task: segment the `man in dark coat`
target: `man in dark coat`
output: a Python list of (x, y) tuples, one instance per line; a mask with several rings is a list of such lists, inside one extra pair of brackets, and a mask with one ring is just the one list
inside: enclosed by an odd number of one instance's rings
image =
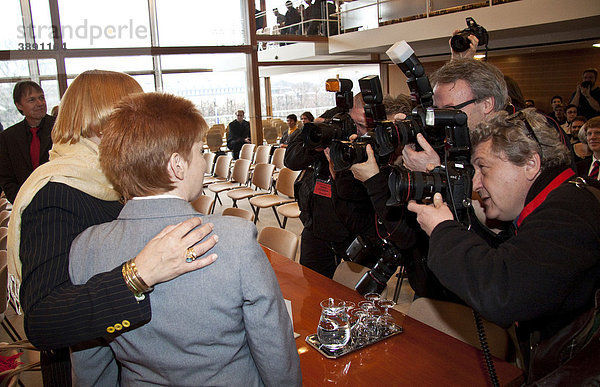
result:
[(236, 113), (236, 120), (235, 120), (228, 124), (229, 129), (227, 137), (227, 144), (228, 148), (232, 150), (234, 159), (238, 159), (240, 151), (244, 143), (250, 143), (250, 126), (248, 121), (244, 120), (244, 111), (239, 109)]
[(298, 34), (299, 29), (299, 25), (296, 23), (301, 23), (301, 18), (300, 14), (297, 9), (293, 6), (292, 2), (288, 0), (286, 3), (287, 11), (285, 15), (285, 24), (286, 28), (283, 31), (284, 34), (289, 34), (294, 35)]
[(19, 189), (35, 168), (49, 160), (48, 152), (52, 146), (51, 133), (55, 118), (46, 114), (47, 108), (43, 90), (38, 84), (32, 81), (24, 81), (16, 84), (13, 93), (14, 102), (19, 112), (25, 116), (24, 120), (8, 128), (0, 133), (0, 185), (8, 200), (13, 203)]

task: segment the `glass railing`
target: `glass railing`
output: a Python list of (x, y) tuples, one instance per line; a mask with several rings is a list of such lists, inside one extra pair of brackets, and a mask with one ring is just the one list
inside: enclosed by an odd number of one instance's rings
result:
[(491, 6), (521, 0), (381, 0), (356, 0), (347, 2), (336, 0), (336, 2), (315, 2), (320, 4), (320, 8), (305, 9), (303, 4), (298, 6), (297, 10), (300, 15), (300, 21), (286, 26), (285, 22), (278, 23), (274, 22), (266, 26), (263, 20), (268, 19), (265, 12), (257, 13), (257, 25), (262, 27), (256, 31), (260, 34), (279, 35), (331, 36), (337, 34), (371, 29), (386, 25), (478, 8)]

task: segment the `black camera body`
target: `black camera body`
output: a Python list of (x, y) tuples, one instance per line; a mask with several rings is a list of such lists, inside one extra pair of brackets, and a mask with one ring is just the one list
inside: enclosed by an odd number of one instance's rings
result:
[(326, 80), (326, 91), (335, 92), (336, 106), (341, 111), (329, 119), (322, 123), (308, 123), (303, 126), (302, 134), (305, 146), (311, 149), (326, 148), (330, 146), (333, 140), (348, 140), (351, 135), (356, 133), (356, 127), (348, 112), (353, 106), (353, 95), (352, 90), (353, 84), (351, 80), (347, 79), (334, 78)]
[(397, 129), (379, 135), (378, 139), (383, 137), (386, 142), (385, 148), (394, 144), (403, 145), (416, 142), (416, 134), (421, 133), (438, 154), (443, 162), (441, 166), (428, 173), (422, 172), (413, 172), (401, 167), (394, 167), (388, 179), (391, 196), (386, 204), (390, 206), (402, 205), (411, 200), (420, 200), (432, 197), (435, 192), (440, 192), (446, 202), (452, 203), (455, 209), (466, 209), (471, 203), (473, 169), (469, 162), (471, 146), (466, 114), (459, 110), (416, 107), (413, 111), (412, 118), (394, 123)]
[(463, 52), (468, 50), (471, 42), (468, 38), (469, 35), (474, 35), (479, 40), (478, 46), (487, 45), (489, 40), (488, 31), (482, 26), (477, 24), (471, 16), (466, 18), (467, 27), (451, 38), (450, 44), (452, 48), (455, 52)]
[(366, 147), (367, 145), (371, 145), (378, 165), (383, 165), (387, 164), (389, 159), (388, 155), (381, 156), (378, 143), (373, 135), (373, 131), (366, 134), (366, 135), (359, 137), (353, 141), (349, 141), (337, 140), (332, 142), (330, 146), (330, 157), (333, 163), (333, 169), (337, 172), (348, 169), (353, 165), (359, 163), (366, 162), (368, 158)]
[(592, 82), (590, 81), (585, 81), (581, 82), (581, 87), (584, 88), (591, 88), (592, 84)]

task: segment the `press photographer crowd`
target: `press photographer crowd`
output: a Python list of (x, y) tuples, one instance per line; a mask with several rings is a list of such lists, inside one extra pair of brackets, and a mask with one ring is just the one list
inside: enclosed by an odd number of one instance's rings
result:
[[(303, 224), (300, 263), (330, 277), (341, 260), (353, 260), (371, 268), (354, 287), (362, 294), (382, 291), (399, 266), (403, 267), (416, 296), (465, 304), (484, 318), (504, 328), (515, 327), (519, 363), (527, 372), (527, 383), (556, 383), (568, 381), (573, 386), (600, 379), (600, 334), (598, 330), (600, 295), (600, 187), (598, 180), (598, 160), (600, 156), (600, 117), (589, 119), (578, 132), (594, 156), (577, 161), (569, 133), (553, 118), (513, 100), (503, 74), (491, 64), (470, 58), (479, 44), (487, 44), (487, 31), (469, 18), (467, 30), (457, 31), (450, 41), (454, 58), (428, 77), (411, 47), (402, 40), (386, 52), (407, 77), (413, 104), (411, 110), (387, 112), (378, 76), (369, 76), (359, 79), (360, 93), (352, 97), (352, 82), (347, 79), (328, 79), (326, 89), (336, 93), (336, 107), (291, 136), (285, 158), (286, 167), (303, 171), (297, 183), (297, 196)], [(596, 73), (589, 70), (584, 74), (594, 74), (590, 84), (583, 81), (574, 97), (589, 100)], [(492, 384), (497, 385), (492, 362), (487, 359)], [(485, 338), (481, 345), (487, 355)]]
[[(451, 60), (429, 74), (407, 41), (398, 41), (385, 53), (406, 77), (410, 96), (387, 96), (377, 74), (358, 79), (359, 93), (353, 94), (353, 80), (338, 77), (326, 80), (324, 88), (335, 96), (335, 106), (316, 118), (309, 112), (287, 115), (288, 130), (281, 138), (285, 166), (299, 174), (293, 186), (302, 224), (299, 263), (330, 279), (344, 260), (367, 267), (353, 288), (364, 297), (394, 289), (396, 299), (406, 277), (417, 299), (422, 298), (465, 306), (476, 330), (490, 385), (501, 385), (483, 323), (497, 326), (513, 339), (506, 360), (522, 369), (527, 385), (600, 385), (600, 88), (596, 86), (597, 70), (587, 69), (566, 107), (559, 96), (553, 97), (553, 114), (545, 114), (525, 101), (517, 83), (489, 62), (472, 58), (479, 46), (488, 47), (488, 31), (469, 17), (466, 27), (450, 37)], [(244, 378), (248, 385), (302, 385), (302, 374), (293, 325), (274, 271), (257, 241), (257, 229), (252, 222), (209, 215), (201, 218), (192, 203), (203, 194), (206, 165), (202, 153), (208, 126), (197, 107), (188, 100), (165, 93), (144, 93), (135, 79), (123, 73), (95, 70), (77, 75), (62, 98), (57, 119), (47, 114), (43, 88), (31, 81), (16, 83), (13, 102), (26, 119), (0, 133), (0, 184), (12, 211), (7, 233), (8, 267), (23, 311), (26, 336), (41, 352), (43, 379), (49, 385), (112, 385), (148, 382), (166, 385), (234, 385)], [(252, 143), (250, 124), (240, 109), (227, 130), (228, 163), (243, 158), (243, 147)], [(178, 354), (164, 360), (163, 345), (169, 350)], [(339, 307), (329, 298), (328, 308)]]

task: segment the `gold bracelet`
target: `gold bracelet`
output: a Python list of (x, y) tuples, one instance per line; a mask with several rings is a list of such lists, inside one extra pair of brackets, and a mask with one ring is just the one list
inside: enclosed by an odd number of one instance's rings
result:
[(122, 274), (126, 284), (128, 288), (133, 294), (136, 297), (141, 297), (141, 292), (135, 286), (130, 279), (130, 277), (127, 263), (125, 263), (122, 267)]
[(135, 263), (134, 258), (129, 261), (130, 262), (130, 266), (133, 272), (135, 277), (139, 282), (144, 290), (143, 292), (145, 293), (150, 291), (153, 290), (153, 287), (147, 285), (140, 275), (139, 274), (137, 270), (137, 267)]
[(141, 297), (143, 293), (149, 292), (153, 290), (153, 287), (147, 285), (138, 272), (133, 258), (124, 264), (122, 268), (122, 273), (127, 286), (132, 293), (137, 297)]
[(143, 293), (143, 287), (138, 283), (140, 282), (136, 281), (135, 274), (132, 270), (130, 265), (127, 261), (125, 265), (126, 275), (126, 281), (137, 291), (135, 292), (139, 294)]

